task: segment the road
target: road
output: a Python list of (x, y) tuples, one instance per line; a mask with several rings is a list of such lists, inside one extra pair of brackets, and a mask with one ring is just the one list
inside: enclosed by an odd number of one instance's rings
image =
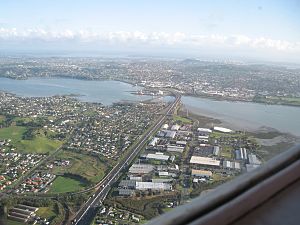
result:
[(174, 102), (170, 104), (165, 113), (158, 119), (153, 127), (136, 143), (129, 156), (117, 163), (117, 164), (105, 177), (99, 184), (97, 189), (94, 195), (87, 200), (87, 201), (81, 208), (77, 213), (73, 220), (71, 224), (78, 225), (87, 225), (90, 219), (90, 215), (93, 214), (94, 208), (99, 202), (103, 202), (110, 190), (113, 183), (118, 180), (122, 173), (122, 169), (126, 168), (135, 158), (139, 153), (142, 149), (142, 148), (147, 142), (150, 137), (154, 135), (158, 128), (162, 126), (163, 123), (168, 115), (172, 114), (177, 105), (180, 101), (181, 95), (177, 94)]

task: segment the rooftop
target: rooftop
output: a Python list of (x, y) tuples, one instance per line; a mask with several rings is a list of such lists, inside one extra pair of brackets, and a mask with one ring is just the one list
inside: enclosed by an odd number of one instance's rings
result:
[(197, 164), (205, 165), (214, 166), (220, 166), (220, 161), (218, 160), (212, 159), (214, 158), (204, 157), (196, 156), (192, 156), (190, 162), (190, 163)]
[(210, 224), (219, 225), (237, 225), (241, 224), (248, 225), (268, 225), (281, 224), (298, 225), (299, 221), (300, 183), (300, 174), (296, 171), (300, 171), (300, 145), (299, 145), (275, 157), (259, 168), (255, 170), (238, 177), (237, 178), (218, 187), (211, 192), (195, 199), (186, 205), (180, 206), (172, 211), (150, 221), (148, 225), (181, 225), (185, 224), (198, 225)]

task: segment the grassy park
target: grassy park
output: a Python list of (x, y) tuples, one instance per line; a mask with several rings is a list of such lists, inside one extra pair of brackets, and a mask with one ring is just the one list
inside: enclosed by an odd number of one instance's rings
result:
[(43, 218), (51, 218), (56, 216), (56, 212), (55, 214), (53, 207), (39, 207), (38, 211), (35, 213), (39, 216)]
[(54, 172), (58, 174), (65, 173), (76, 174), (86, 179), (92, 183), (96, 183), (102, 179), (105, 173), (106, 168), (107, 168), (102, 161), (101, 161), (96, 157), (91, 156), (89, 155), (68, 151), (62, 151), (55, 157), (58, 159), (70, 160), (71, 164), (71, 166), (66, 168), (64, 167), (60, 168), (56, 168)]
[(18, 152), (19, 151), (29, 153), (47, 153), (53, 151), (63, 144), (62, 143), (62, 142), (57, 140), (53, 140), (41, 135), (35, 135), (33, 139), (31, 140), (23, 140), (23, 136), (27, 129), (26, 127), (13, 125), (8, 127), (0, 129), (0, 139), (10, 139), (14, 147), (16, 147)]
[(77, 191), (83, 189), (86, 185), (84, 182), (77, 179), (62, 176), (58, 176), (54, 181), (50, 189), (49, 193), (59, 193), (72, 192)]

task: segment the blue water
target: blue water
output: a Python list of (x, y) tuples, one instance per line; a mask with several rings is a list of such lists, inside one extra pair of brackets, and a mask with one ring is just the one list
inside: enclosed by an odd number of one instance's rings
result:
[[(300, 136), (300, 107), (283, 106), (275, 105), (267, 105), (254, 103), (242, 102), (217, 101), (209, 99), (190, 97), (183, 96), (182, 99), (183, 104), (190, 110), (196, 113), (206, 116), (219, 119), (232, 128), (250, 130), (254, 130), (264, 126), (274, 128), (280, 131), (289, 133)], [(131, 92), (142, 88), (125, 83), (116, 81), (88, 81), (73, 79), (67, 79), (57, 78), (53, 79), (35, 78), (24, 80), (15, 80), (4, 78), (0, 78), (0, 90), (13, 93), (19, 96), (36, 97), (71, 94), (75, 94), (80, 95), (79, 99), (83, 101), (92, 102), (99, 102), (105, 105), (110, 105), (117, 102), (124, 101), (140, 101), (153, 98), (149, 96), (132, 95)], [(165, 97), (164, 100), (168, 101), (173, 98)]]
[(300, 107), (285, 106), (277, 105), (268, 105), (255, 103), (245, 102), (241, 102), (219, 101), (209, 99), (192, 97), (183, 97), (182, 100), (185, 105), (189, 110), (202, 115), (207, 116), (214, 118), (219, 119), (229, 126), (233, 128), (243, 129), (248, 130), (254, 130), (258, 129), (262, 127), (268, 127), (277, 129), (278, 131), (287, 132), (295, 135), (300, 137)]
[(152, 98), (149, 96), (134, 95), (130, 92), (136, 91), (141, 89), (141, 87), (134, 86), (130, 84), (125, 83), (116, 81), (87, 81), (75, 79), (59, 79), (61, 78), (54, 79), (34, 78), (26, 80), (16, 80), (4, 78), (0, 78), (0, 90), (8, 92), (13, 93), (19, 96), (30, 97), (43, 97), (57, 95), (62, 95), (73, 94), (80, 95), (78, 98), (83, 101), (92, 102), (99, 102), (105, 105), (110, 105), (117, 102), (124, 101), (140, 101), (150, 99)]

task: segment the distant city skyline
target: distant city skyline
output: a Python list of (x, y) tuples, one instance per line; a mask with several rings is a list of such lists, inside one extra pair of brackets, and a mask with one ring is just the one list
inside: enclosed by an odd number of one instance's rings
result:
[(278, 0), (270, 1), (266, 0), (242, 1), (229, 0), (225, 1), (200, 1), (192, 0), (182, 1), (160, 0), (144, 1), (132, 0), (126, 1), (114, 0), (110, 1), (82, 0), (75, 1), (67, 0), (45, 1), (31, 0), (25, 1), (5, 0), (0, 2), (0, 51), (64, 51), (127, 52), (137, 54), (145, 54), (158, 55), (163, 54), (172, 55), (220, 57), (229, 59), (242, 58), (300, 63), (300, 2), (296, 0)]

